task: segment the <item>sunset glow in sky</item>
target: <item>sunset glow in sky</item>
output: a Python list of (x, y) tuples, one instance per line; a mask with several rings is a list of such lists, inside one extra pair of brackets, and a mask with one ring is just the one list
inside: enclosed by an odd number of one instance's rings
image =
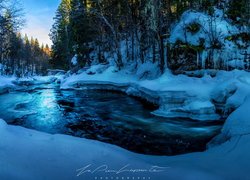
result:
[(52, 26), (53, 22), (53, 17), (55, 16), (55, 12), (60, 2), (60, 0), (21, 0), (21, 2), (23, 6), (25, 14), (26, 24), (22, 31), (23, 35), (24, 34), (26, 33), (29, 37), (33, 36), (34, 38), (38, 38), (39, 42), (42, 43), (51, 45), (52, 44), (50, 40), (48, 35)]

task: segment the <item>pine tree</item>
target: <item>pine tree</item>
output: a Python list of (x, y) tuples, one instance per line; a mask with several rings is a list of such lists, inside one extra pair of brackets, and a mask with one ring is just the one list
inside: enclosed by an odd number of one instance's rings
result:
[(70, 29), (73, 49), (74, 53), (76, 54), (78, 58), (78, 62), (83, 66), (86, 64), (90, 65), (90, 55), (92, 47), (91, 49), (90, 43), (94, 41), (97, 36), (97, 32), (93, 27), (93, 19), (87, 12), (88, 7), (87, 1), (85, 5), (84, 2), (80, 0), (72, 0), (71, 3), (70, 24)]
[(69, 27), (69, 23), (70, 11), (71, 7), (70, 4), (70, 0), (62, 0), (62, 1), (58, 8), (56, 12), (56, 15), (54, 19), (55, 21), (51, 30), (50, 36), (53, 43), (52, 50), (53, 50), (52, 57), (53, 61), (50, 63), (52, 63), (54, 67), (59, 67), (64, 69), (68, 69), (70, 66), (71, 54), (70, 50), (71, 46), (70, 47)]

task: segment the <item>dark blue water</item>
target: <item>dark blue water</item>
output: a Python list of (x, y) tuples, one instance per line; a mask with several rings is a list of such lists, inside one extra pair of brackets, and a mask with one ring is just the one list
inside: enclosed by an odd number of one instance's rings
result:
[(205, 150), (207, 142), (211, 140), (220, 130), (221, 124), (213, 122), (199, 122), (186, 119), (173, 119), (157, 117), (150, 113), (157, 107), (121, 93), (96, 90), (85, 90), (75, 91), (77, 90), (64, 91), (53, 85), (48, 85), (43, 87), (31, 87), (6, 94), (0, 95), (0, 117), (10, 124), (17, 125), (53, 134), (65, 134), (97, 140), (117, 145), (132, 151), (145, 154), (166, 155), (172, 155)]

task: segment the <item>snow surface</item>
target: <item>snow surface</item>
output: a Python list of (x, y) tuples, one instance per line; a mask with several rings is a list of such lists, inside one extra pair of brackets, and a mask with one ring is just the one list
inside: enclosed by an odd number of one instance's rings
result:
[[(227, 120), (222, 131), (223, 134), (231, 136), (236, 136), (249, 135), (250, 133), (250, 119), (249, 115), (250, 107), (250, 96), (248, 95), (244, 100), (243, 104), (234, 112), (233, 112)], [(250, 92), (249, 90), (248, 92)]]

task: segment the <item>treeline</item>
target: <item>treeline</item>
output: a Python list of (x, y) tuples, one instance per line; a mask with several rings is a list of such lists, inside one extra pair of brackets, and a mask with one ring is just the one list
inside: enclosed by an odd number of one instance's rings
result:
[(109, 62), (110, 59), (113, 59), (118, 68), (122, 68), (126, 63), (143, 63), (147, 61), (158, 62), (161, 70), (164, 71), (170, 50), (166, 43), (173, 24), (178, 21), (183, 12), (189, 9), (205, 12), (212, 15), (215, 7), (221, 9), (229, 19), (240, 26), (249, 28), (250, 10), (249, 0), (62, 0), (56, 13), (55, 22), (51, 30), (51, 40), (53, 41), (52, 52), (52, 62), (53, 66), (58, 68), (69, 69), (72, 65), (70, 61), (73, 56), (77, 55), (78, 62), (80, 67), (91, 64), (94, 61), (101, 63)]
[(23, 38), (19, 32), (21, 28), (24, 24), (23, 13), (22, 8), (20, 8), (20, 4), (17, 3), (18, 1), (11, 2), (11, 1), (0, 0), (0, 74), (10, 75), (25, 76), (44, 73), (46, 70), (49, 64), (50, 49), (48, 45), (44, 46), (39, 44), (38, 40), (32, 38), (30, 40), (26, 34)]

